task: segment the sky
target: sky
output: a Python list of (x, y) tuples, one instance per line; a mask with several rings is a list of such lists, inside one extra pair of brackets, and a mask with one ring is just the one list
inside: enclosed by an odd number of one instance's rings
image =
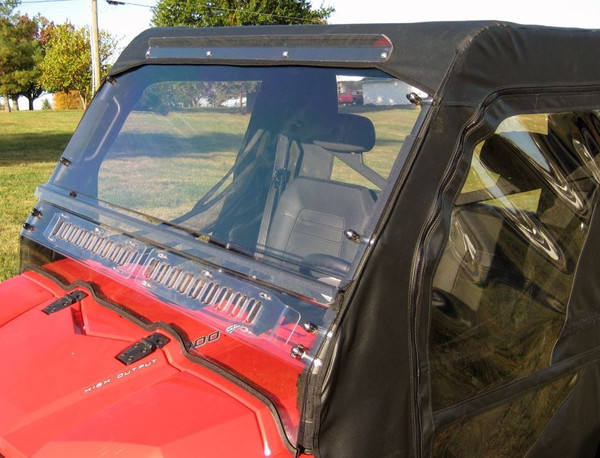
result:
[[(430, 21), (491, 19), (504, 20), (526, 24), (534, 24), (570, 27), (600, 28), (600, 0), (573, 0), (569, 2), (554, 0), (547, 0), (543, 2), (531, 0), (501, 0), (497, 1), (481, 0), (418, 0), (413, 3), (390, 0), (312, 0), (313, 7), (330, 6), (336, 9), (327, 22), (332, 24), (353, 23), (378, 23), (389, 22), (396, 23)], [(152, 14), (151, 7), (156, 4), (156, 0), (122, 0), (125, 5), (111, 5), (105, 0), (98, 0), (98, 20), (100, 29), (106, 30), (120, 40), (119, 44), (122, 49), (139, 33), (149, 27)], [(39, 13), (58, 24), (63, 23), (68, 20), (77, 26), (89, 26), (91, 19), (91, 0), (23, 0), (18, 10), (31, 16)]]
[[(525, 24), (533, 24), (566, 27), (593, 28), (600, 28), (600, 0), (572, 0), (568, 2), (561, 0), (463, 0), (418, 0), (411, 2), (392, 0), (312, 0), (311, 4), (316, 8), (322, 6), (335, 8), (335, 12), (329, 17), (328, 22), (332, 24), (367, 23), (406, 23), (432, 21), (465, 20), (502, 20)], [(105, 0), (97, 0), (99, 29), (105, 30), (118, 39), (118, 51), (122, 50), (137, 35), (150, 26), (152, 9), (158, 0), (118, 0), (125, 4), (111, 5)], [(91, 0), (22, 0), (17, 10), (30, 16), (41, 14), (58, 25), (68, 21), (79, 27), (89, 26), (91, 22)], [(40, 98), (35, 101), (38, 110), (44, 101)], [(19, 106), (27, 107), (24, 99), (19, 101)]]

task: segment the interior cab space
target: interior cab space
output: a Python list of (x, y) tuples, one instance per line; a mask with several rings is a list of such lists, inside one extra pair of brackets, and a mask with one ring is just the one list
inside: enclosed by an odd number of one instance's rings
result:
[[(360, 245), (368, 242), (372, 212), (381, 190), (387, 187), (387, 179), (364, 163), (364, 154), (375, 155), (376, 133), (374, 123), (365, 115), (339, 111), (335, 75), (331, 72), (317, 72), (313, 75), (305, 70), (299, 78), (289, 78), (286, 83), (265, 81), (256, 95), (244, 141), (233, 166), (217, 184), (190, 211), (173, 219), (172, 223), (209, 233), (212, 240), (233, 250), (238, 250), (297, 273), (338, 285), (356, 263)], [(202, 228), (206, 213), (214, 213), (214, 221)], [(334, 174), (334, 162), (347, 172)], [(361, 184), (348, 177), (349, 172), (358, 177)]]

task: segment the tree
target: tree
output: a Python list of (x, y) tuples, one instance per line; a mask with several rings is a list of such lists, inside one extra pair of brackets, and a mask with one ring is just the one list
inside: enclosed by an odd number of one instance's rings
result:
[[(33, 101), (40, 96), (43, 90), (39, 82), (41, 71), (39, 67), (43, 57), (45, 39), (44, 32), (49, 23), (46, 19), (40, 16), (30, 18), (26, 15), (12, 15), (0, 18), (0, 92), (5, 99), (14, 98), (16, 107), (16, 99), (22, 95), (29, 99), (29, 109), (33, 110)], [(5, 110), (10, 111), (9, 105), (6, 103)]]
[(62, 110), (81, 109), (82, 107), (80, 98), (78, 92), (72, 91), (74, 92), (66, 93), (61, 92), (53, 94), (54, 109), (58, 110)]
[(13, 11), (19, 2), (14, 0), (0, 0), (0, 92), (3, 97), (5, 111), (10, 111), (10, 100), (11, 92), (14, 88), (10, 79), (12, 74), (18, 67), (18, 60), (17, 40), (15, 36), (13, 22), (15, 18)]
[(17, 95), (26, 97), (28, 101), (29, 110), (33, 110), (33, 101), (43, 93), (43, 89), (40, 83), (41, 70), (40, 65), (43, 59), (46, 41), (45, 34), (45, 28), (52, 26), (45, 18), (38, 16), (31, 19), (26, 15), (20, 17), (16, 25), (19, 35), (24, 38), (21, 45), (22, 53), (21, 65), (14, 73), (13, 78), (17, 88)]
[[(43, 87), (49, 92), (66, 92), (77, 91), (85, 110), (91, 97), (91, 84), (92, 80), (91, 67), (91, 57), (89, 33), (87, 28), (76, 28), (71, 24), (67, 23), (53, 27), (49, 30), (45, 56), (41, 64), (41, 76), (40, 81)], [(116, 49), (117, 41), (104, 31), (100, 35), (100, 45), (101, 77), (105, 76), (109, 68), (108, 61)]]
[(332, 7), (323, 7), (313, 10), (310, 2), (305, 0), (189, 0), (185, 1), (175, 0), (159, 0), (153, 10), (152, 24), (156, 26), (178, 26), (201, 27), (252, 25), (290, 24), (324, 23), (334, 10)]
[(26, 69), (30, 67), (32, 57), (35, 50), (35, 42), (32, 43), (23, 33), (22, 29), (8, 20), (4, 18), (0, 20), (0, 91), (5, 101), (5, 111), (10, 111), (10, 106), (9, 99), (16, 99), (21, 89), (20, 83)]
[(13, 13), (14, 9), (20, 4), (20, 0), (0, 0), (0, 18), (6, 18), (10, 17)]

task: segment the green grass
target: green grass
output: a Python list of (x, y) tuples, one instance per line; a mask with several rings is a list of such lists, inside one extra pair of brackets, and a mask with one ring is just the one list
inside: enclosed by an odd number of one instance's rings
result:
[[(100, 168), (98, 184), (98, 196), (103, 200), (164, 220), (171, 220), (191, 210), (201, 197), (218, 182), (233, 165), (250, 121), (250, 115), (220, 110), (174, 111), (167, 114), (157, 114), (140, 111), (130, 115)], [(419, 113), (416, 109), (380, 107), (351, 107), (344, 110), (362, 115), (372, 120), (377, 133), (375, 147), (364, 155), (365, 163), (384, 177), (388, 175), (406, 136), (410, 133)], [(334, 180), (372, 188), (376, 186), (336, 158), (332, 174)]]
[(35, 203), (34, 192), (36, 187), (47, 180), (73, 132), (82, 115), (81, 111), (26, 111), (0, 114), (0, 281), (15, 275), (18, 269), (18, 255), (19, 233), (22, 225)]
[(100, 168), (98, 183), (98, 196), (103, 200), (165, 220), (171, 220), (189, 211), (199, 199), (223, 177), (232, 167), (248, 126), (250, 114), (179, 111), (174, 111), (166, 115), (138, 112), (131, 114)]
[[(142, 112), (129, 118), (113, 148), (112, 157), (102, 165), (99, 178), (99, 196), (104, 200), (163, 219), (169, 220), (188, 211), (208, 189), (214, 185), (232, 166), (249, 121), (249, 115), (224, 112), (211, 113), (199, 112), (174, 112), (166, 116)], [(0, 113), (0, 245), (0, 281), (17, 274), (19, 231), (35, 203), (34, 192), (37, 186), (47, 181), (82, 115), (79, 111), (43, 111)], [(370, 118), (376, 126), (377, 142), (373, 150), (365, 154), (365, 163), (383, 176), (387, 176), (405, 137), (410, 132), (419, 110), (364, 107), (353, 107), (344, 109)], [(370, 187), (374, 186), (344, 164), (339, 163), (334, 167), (333, 179)]]

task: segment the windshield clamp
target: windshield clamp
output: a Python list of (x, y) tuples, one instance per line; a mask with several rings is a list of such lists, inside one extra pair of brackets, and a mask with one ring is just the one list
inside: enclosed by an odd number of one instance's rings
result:
[(160, 348), (164, 347), (170, 340), (165, 336), (159, 333), (155, 333), (147, 337), (143, 338), (126, 349), (115, 358), (127, 366), (140, 360)]
[(304, 361), (309, 365), (314, 363), (316, 367), (321, 365), (321, 360), (312, 356), (308, 353), (308, 349), (302, 344), (298, 344), (292, 348), (290, 356), (295, 359)]
[(304, 322), (302, 325), (303, 328), (307, 333), (324, 335), (328, 338), (332, 338), (332, 333), (326, 329), (318, 326), (310, 322)]
[(289, 180), (290, 172), (284, 168), (276, 169), (273, 173), (273, 183), (276, 189), (282, 189), (282, 187), (286, 185)]
[(353, 242), (358, 243), (362, 243), (366, 244), (371, 245), (374, 243), (374, 239), (366, 237), (361, 236), (358, 232), (352, 229), (344, 230), (344, 234), (346, 238)]

